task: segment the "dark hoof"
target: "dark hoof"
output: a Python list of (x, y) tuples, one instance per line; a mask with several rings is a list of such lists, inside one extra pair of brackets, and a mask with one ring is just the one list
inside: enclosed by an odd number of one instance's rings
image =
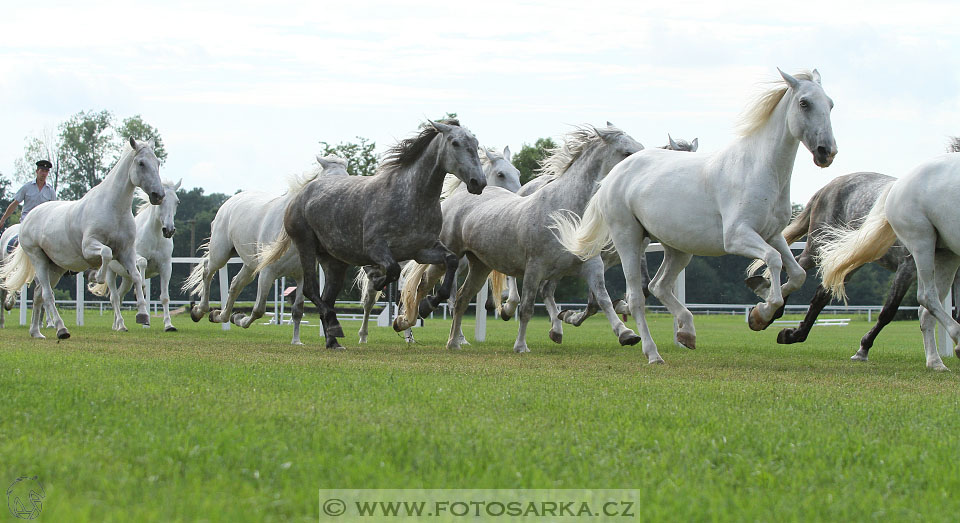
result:
[(558, 319), (566, 323), (569, 323), (566, 318), (570, 315), (574, 312), (572, 310), (568, 310), (564, 309), (566, 310), (561, 310), (558, 314)]
[(331, 337), (338, 338), (345, 337), (342, 327), (339, 323), (330, 326), (326, 330), (326, 335)]
[(330, 338), (326, 344), (326, 349), (337, 351), (342, 351), (346, 349), (334, 338)]
[(548, 333), (550, 339), (554, 342), (558, 344), (562, 344), (562, 333), (560, 333), (556, 332), (552, 330)]
[(799, 339), (795, 334), (794, 329), (783, 329), (778, 333), (777, 340), (777, 344), (791, 344), (805, 341), (803, 339)]
[(676, 337), (676, 341), (683, 346), (691, 350), (696, 349), (696, 336), (693, 334), (685, 332), (678, 332)]
[(148, 314), (144, 313), (138, 313), (136, 316), (136, 323), (143, 325), (149, 325), (150, 323), (150, 319)]
[(509, 321), (512, 319), (512, 315), (505, 315), (501, 310), (500, 319), (502, 319), (504, 321)]
[(418, 307), (418, 313), (419, 317), (427, 317), (435, 310), (435, 306), (430, 303), (430, 296), (421, 301)]
[(496, 307), (496, 306), (492, 301), (488, 300), (485, 304), (485, 310), (489, 313), (495, 311)]
[(230, 320), (232, 324), (238, 325), (238, 322), (244, 318), (244, 314), (242, 313), (236, 313), (231, 316)]
[(748, 324), (750, 329), (756, 331), (761, 331), (765, 329), (769, 326), (771, 322), (765, 322), (761, 317), (755, 306), (750, 311), (748, 318)]
[(958, 346), (958, 347), (954, 349), (955, 355), (958, 358), (960, 358), (960, 346)]
[(165, 332), (177, 332), (177, 328), (173, 326), (169, 326), (164, 329)]
[(220, 323), (215, 319), (215, 315), (219, 316), (220, 312), (219, 308), (216, 310), (211, 310), (209, 314), (208, 313), (208, 318), (209, 322), (216, 323)]
[(641, 337), (631, 330), (628, 330), (621, 333), (618, 338), (619, 342), (622, 346), (630, 346), (635, 345), (643, 339)]
[(397, 332), (401, 332), (407, 329), (402, 325), (398, 322), (401, 322), (401, 316), (398, 316), (393, 320), (392, 325), (393, 329)]
[(70, 338), (70, 334), (66, 328), (62, 328), (57, 331), (57, 335), (58, 339), (62, 340)]
[(198, 322), (202, 319), (203, 315), (203, 314), (198, 308), (194, 307), (192, 307), (190, 312), (190, 316), (193, 322)]

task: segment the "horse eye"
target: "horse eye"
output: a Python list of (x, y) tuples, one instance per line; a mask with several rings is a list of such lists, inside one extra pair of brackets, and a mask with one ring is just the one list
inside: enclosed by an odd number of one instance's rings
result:
[(809, 104), (808, 104), (807, 100), (803, 99), (802, 98), (799, 102), (800, 107), (805, 108), (807, 108)]
[(505, 174), (503, 172), (500, 172), (499, 174), (498, 172), (498, 176), (502, 178), (503, 177), (505, 177)]
[(456, 140), (454, 140), (453, 142), (452, 140), (452, 145), (455, 147), (460, 147), (460, 142)]

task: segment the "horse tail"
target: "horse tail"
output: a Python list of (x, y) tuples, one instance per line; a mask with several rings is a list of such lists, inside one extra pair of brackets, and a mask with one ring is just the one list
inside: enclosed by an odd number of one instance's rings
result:
[(96, 283), (95, 281), (91, 281), (87, 287), (90, 292), (97, 296), (103, 297), (107, 297), (109, 294), (109, 288), (106, 283)]
[[(371, 282), (365, 271), (362, 268), (358, 268), (354, 281), (354, 285), (360, 289), (361, 298), (365, 297), (369, 291), (369, 287)], [(375, 294), (374, 301), (379, 300), (382, 295), (382, 291), (377, 290)]]
[(502, 309), (502, 295), (507, 286), (507, 275), (504, 274), (497, 271), (492, 271), (488, 277), (490, 284), (490, 291), (492, 296), (498, 313), (500, 313)]
[(892, 184), (883, 191), (858, 230), (841, 227), (826, 227), (822, 228), (821, 246), (817, 255), (817, 263), (820, 267), (822, 283), (832, 294), (846, 301), (845, 279), (852, 271), (865, 264), (879, 258), (897, 241), (897, 237), (886, 217), (885, 210), (887, 198)]
[(421, 264), (412, 262), (405, 265), (401, 272), (400, 279), (404, 281), (400, 295), (400, 305), (403, 310), (404, 320), (409, 325), (413, 325), (417, 320), (418, 309), (417, 296), (419, 286), (423, 277), (431, 264)]
[(181, 288), (184, 293), (191, 296), (201, 296), (203, 288), (204, 275), (209, 265), (209, 259), (210, 239), (198, 248), (204, 252), (199, 263), (195, 265), (183, 283)]
[[(782, 233), (788, 245), (792, 244), (808, 233), (810, 222), (810, 207), (809, 203), (787, 226)], [(748, 266), (747, 271), (748, 276), (752, 275), (765, 264), (762, 260), (757, 259)], [(769, 278), (768, 272), (764, 272), (764, 276)]]
[(23, 286), (35, 278), (35, 270), (29, 257), (21, 245), (16, 248), (12, 254), (6, 257), (0, 266), (0, 285), (9, 292), (19, 292)]
[(287, 233), (285, 228), (281, 228), (280, 233), (275, 241), (263, 247), (259, 248), (257, 253), (258, 263), (254, 272), (259, 272), (268, 266), (280, 260), (290, 247), (292, 243), (292, 239)]
[(582, 219), (573, 212), (568, 210), (561, 210), (550, 215), (554, 222), (550, 227), (554, 235), (565, 249), (584, 260), (597, 256), (603, 251), (612, 248), (612, 240), (609, 227), (606, 222), (602, 212), (599, 198), (602, 193), (598, 191), (590, 200), (586, 208)]

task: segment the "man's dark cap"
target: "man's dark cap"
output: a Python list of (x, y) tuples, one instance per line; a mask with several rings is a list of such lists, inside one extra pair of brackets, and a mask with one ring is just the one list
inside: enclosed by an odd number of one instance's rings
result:
[(39, 168), (43, 168), (48, 169), (52, 168), (52, 164), (50, 161), (46, 160), (41, 160), (36, 162), (37, 167)]

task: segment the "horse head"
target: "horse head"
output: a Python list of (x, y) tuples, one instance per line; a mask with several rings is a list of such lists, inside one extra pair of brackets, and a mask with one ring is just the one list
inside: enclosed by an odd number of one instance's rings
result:
[(462, 127), (428, 120), (429, 124), (439, 133), (434, 140), (441, 140), (439, 152), (440, 167), (446, 172), (454, 175), (466, 184), (468, 191), (473, 194), (480, 194), (487, 183), (486, 178), (481, 167), (478, 152), (479, 145), (477, 140), (469, 131)]
[(174, 235), (176, 230), (175, 223), (175, 217), (178, 206), (180, 202), (176, 191), (181, 187), (182, 179), (174, 185), (168, 184), (163, 184), (164, 195), (160, 204), (158, 216), (162, 229), (162, 233), (165, 238), (170, 238)]
[(483, 148), (481, 158), (483, 167), (488, 185), (501, 187), (515, 193), (521, 188), (520, 177), (520, 171), (511, 164), (511, 152), (507, 145), (501, 155), (490, 149)]
[(133, 158), (130, 164), (128, 172), (129, 180), (133, 185), (142, 189), (147, 195), (152, 205), (159, 205), (164, 197), (164, 188), (159, 175), (159, 161), (155, 154), (153, 140), (138, 142), (131, 136), (128, 141), (132, 149)]
[(777, 69), (788, 87), (788, 92), (785, 96), (789, 97), (786, 117), (787, 127), (792, 136), (801, 142), (813, 155), (814, 163), (820, 167), (829, 167), (837, 153), (837, 146), (833, 134), (830, 116), (834, 103), (822, 88), (820, 75), (816, 69), (811, 72), (808, 79), (795, 77)]

